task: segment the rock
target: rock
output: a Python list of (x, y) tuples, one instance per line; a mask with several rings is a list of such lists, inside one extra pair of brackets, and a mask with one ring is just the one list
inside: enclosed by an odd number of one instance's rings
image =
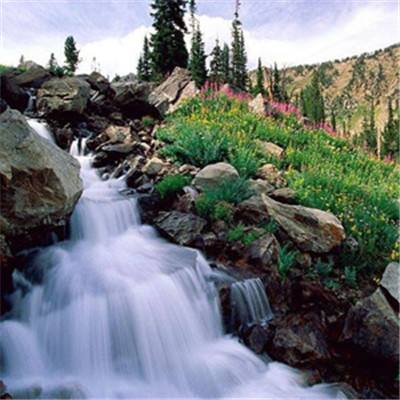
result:
[(191, 76), (189, 71), (180, 67), (176, 67), (170, 76), (163, 82), (152, 91), (149, 97), (149, 103), (157, 108), (157, 109), (161, 115), (165, 115), (171, 108), (175, 104), (179, 101), (180, 97), (183, 92), (185, 88), (191, 81)]
[(90, 95), (90, 85), (85, 81), (75, 77), (66, 77), (62, 78), (54, 78), (44, 83), (38, 91), (37, 102), (37, 107), (39, 111), (45, 114), (49, 114), (72, 113), (81, 114), (85, 111)]
[(266, 269), (277, 262), (279, 255), (280, 246), (275, 236), (270, 233), (268, 233), (263, 236), (252, 243), (249, 248), (247, 254), (248, 259), (249, 263), (253, 264), (259, 267), (259, 268)]
[(174, 111), (186, 100), (194, 97), (199, 94), (199, 90), (196, 85), (195, 81), (190, 81), (184, 88), (181, 92), (178, 99), (175, 103), (170, 106), (169, 112), (173, 112)]
[(296, 193), (293, 189), (289, 188), (281, 188), (273, 191), (269, 196), (273, 199), (282, 203), (289, 204), (297, 204), (296, 199)]
[(5, 100), (10, 107), (17, 109), (22, 112), (27, 108), (29, 96), (28, 96), (27, 92), (16, 83), (15, 78), (16, 74), (12, 71), (4, 73), (0, 76), (0, 97)]
[(79, 176), (79, 164), (74, 158), (34, 132), (29, 126), (24, 116), (17, 111), (9, 109), (0, 115), (0, 170), (1, 192), (2, 196), (0, 224), (2, 233), (9, 239), (19, 236), (29, 236), (30, 232), (36, 229), (65, 224), (65, 220), (71, 213), (82, 191), (82, 183)]
[(149, 176), (155, 176), (159, 174), (163, 168), (165, 164), (162, 160), (156, 157), (153, 157), (146, 163), (143, 169), (143, 172), (147, 174)]
[(33, 64), (24, 72), (16, 76), (15, 81), (20, 87), (31, 88), (40, 88), (44, 82), (48, 81), (52, 77), (49, 71), (37, 64)]
[(249, 181), (250, 185), (250, 189), (256, 194), (260, 195), (262, 194), (266, 194), (268, 195), (274, 191), (276, 189), (269, 182), (262, 179), (258, 179), (254, 180), (255, 179), (250, 179)]
[(263, 222), (267, 222), (269, 218), (264, 202), (260, 195), (254, 195), (246, 200), (238, 204), (236, 213), (235, 218), (247, 224), (258, 224)]
[(372, 295), (357, 302), (349, 311), (347, 315), (342, 335), (342, 339), (350, 342), (359, 349), (362, 353), (367, 354), (382, 362), (388, 362), (394, 365), (398, 365), (399, 355), (399, 321), (397, 312), (395, 312), (387, 300), (382, 290), (379, 287)]
[(259, 140), (257, 140), (257, 143), (261, 150), (267, 154), (277, 158), (282, 159), (284, 155), (284, 149), (277, 145), (271, 142), (267, 142)]
[(399, 263), (391, 262), (386, 268), (380, 282), (380, 286), (385, 290), (398, 302), (396, 303), (400, 303), (399, 282), (399, 270), (400, 266)]
[(6, 102), (3, 98), (0, 98), (0, 113), (4, 112), (7, 108), (8, 106)]
[(256, 177), (260, 178), (267, 182), (271, 185), (277, 188), (280, 188), (286, 186), (286, 182), (283, 176), (282, 172), (281, 172), (272, 164), (266, 164), (261, 167), (257, 170)]
[(296, 257), (296, 264), (305, 269), (310, 268), (312, 265), (313, 261), (311, 256), (307, 253), (298, 253)]
[(324, 337), (324, 329), (318, 316), (312, 312), (305, 314), (290, 314), (279, 321), (276, 321), (277, 327), (273, 339), (272, 348), (268, 350), (271, 355), (279, 360), (296, 367), (318, 365), (322, 362), (326, 362), (330, 360), (330, 355), (326, 341)]
[(102, 94), (105, 95), (109, 94), (111, 86), (109, 81), (102, 75), (98, 72), (94, 71), (86, 78), (86, 80), (89, 84), (93, 90), (97, 91)]
[(61, 128), (53, 128), (54, 135), (57, 145), (61, 148), (68, 151), (73, 141), (74, 137), (74, 135), (71, 127), (67, 125)]
[(266, 346), (270, 339), (270, 335), (268, 334), (267, 330), (263, 327), (259, 325), (254, 325), (256, 326), (252, 327), (251, 331), (245, 339), (245, 342), (248, 347), (257, 354), (260, 354), (264, 352)]
[(265, 116), (266, 112), (266, 110), (265, 101), (262, 94), (260, 93), (251, 101), (250, 101), (248, 105), (250, 110), (251, 111), (256, 114), (261, 116)]
[(155, 225), (162, 234), (172, 241), (181, 245), (189, 245), (194, 242), (196, 238), (200, 235), (207, 223), (204, 219), (189, 213), (183, 213), (176, 211), (169, 212), (161, 212), (155, 220)]
[(153, 223), (154, 219), (158, 213), (161, 201), (160, 194), (156, 191), (152, 191), (151, 193), (142, 195), (138, 197), (137, 202), (138, 200), (138, 207), (140, 214), (141, 219), (143, 223)]
[(345, 231), (340, 221), (331, 213), (316, 209), (299, 206), (288, 205), (277, 202), (265, 195), (262, 195), (263, 200), (269, 214), (286, 233), (289, 237), (297, 246), (302, 252), (324, 253), (328, 253), (343, 242), (345, 238)]
[(215, 187), (219, 183), (223, 181), (234, 179), (239, 177), (239, 174), (235, 168), (229, 164), (224, 162), (218, 162), (220, 163), (211, 164), (205, 167), (198, 172), (195, 177), (193, 181), (194, 186), (203, 191)]
[(101, 147), (101, 151), (106, 153), (110, 159), (115, 160), (120, 159), (124, 157), (133, 152), (135, 146), (134, 144), (118, 143), (116, 144), (112, 144), (104, 145)]

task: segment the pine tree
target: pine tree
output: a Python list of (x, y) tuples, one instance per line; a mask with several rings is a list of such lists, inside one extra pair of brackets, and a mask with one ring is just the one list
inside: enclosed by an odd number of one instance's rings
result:
[(258, 64), (256, 80), (256, 85), (254, 89), (254, 94), (256, 95), (260, 93), (260, 94), (265, 95), (264, 76), (264, 72), (261, 60), (261, 58), (258, 59)]
[(229, 47), (225, 42), (221, 53), (221, 62), (222, 78), (222, 82), (226, 83), (230, 83), (232, 82), (232, 78), (230, 58), (230, 51)]
[(211, 53), (210, 70), (210, 80), (215, 83), (219, 86), (224, 80), (223, 62), (222, 57), (222, 52), (221, 48), (219, 44), (219, 40), (217, 39), (214, 47)]
[(272, 95), (273, 99), (279, 102), (284, 102), (285, 100), (282, 86), (280, 73), (276, 63), (274, 63), (274, 66), (272, 74)]
[(55, 74), (58, 66), (54, 53), (51, 53), (50, 58), (48, 64), (48, 69), (51, 73)]
[(372, 101), (368, 114), (365, 113), (363, 119), (363, 128), (360, 136), (367, 149), (371, 150), (376, 152), (377, 148), (377, 132), (375, 124), (375, 109)]
[(334, 109), (332, 107), (331, 114), (331, 125), (333, 130), (336, 131), (337, 126), (336, 121), (336, 114)]
[(144, 41), (142, 54), (140, 56), (137, 67), (137, 75), (140, 80), (145, 81), (150, 81), (151, 79), (152, 74), (151, 67), (151, 57), (148, 39), (147, 40), (147, 36), (145, 36)]
[(241, 23), (238, 16), (238, 13), (235, 13), (235, 17), (232, 24), (232, 60), (231, 64), (232, 68), (231, 72), (232, 80), (232, 84), (240, 89), (245, 90), (247, 89), (247, 82), (248, 80), (246, 64), (247, 64), (247, 57), (245, 49), (245, 45), (243, 32), (241, 27)]
[(304, 116), (308, 118), (312, 122), (318, 124), (324, 122), (325, 118), (324, 101), (320, 86), (320, 82), (318, 73), (314, 72), (311, 82), (304, 89), (301, 94), (302, 100), (302, 112)]
[(151, 35), (151, 41), (152, 51), (151, 56), (153, 72), (156, 78), (160, 78), (171, 72), (176, 66), (186, 68), (188, 63), (188, 54), (184, 39), (184, 35), (187, 31), (184, 19), (186, 4), (186, 0), (154, 0), (151, 6), (153, 11), (151, 15), (154, 19), (153, 26), (155, 33)]
[(399, 156), (400, 148), (399, 136), (400, 128), (400, 119), (394, 117), (394, 111), (393, 113), (392, 102), (389, 98), (388, 105), (388, 119), (384, 128), (383, 133), (383, 147), (382, 145), (383, 155), (389, 155), (393, 157)]
[(194, 30), (192, 37), (192, 44), (190, 53), (189, 64), (188, 68), (191, 73), (192, 78), (195, 82), (197, 87), (200, 88), (203, 86), (207, 79), (206, 58), (203, 40), (199, 25), (198, 23), (195, 23)]
[(66, 62), (66, 68), (69, 72), (73, 74), (76, 70), (79, 62), (79, 51), (76, 47), (76, 43), (73, 37), (74, 36), (68, 36), (65, 41), (64, 50), (64, 54), (66, 59), (65, 64)]

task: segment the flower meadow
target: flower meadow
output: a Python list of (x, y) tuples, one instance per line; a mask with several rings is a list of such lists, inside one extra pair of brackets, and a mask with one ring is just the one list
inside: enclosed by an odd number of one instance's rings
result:
[[(226, 161), (233, 165), (244, 180), (253, 177), (260, 166), (266, 163), (272, 163), (285, 172), (285, 177), (289, 186), (295, 190), (300, 204), (332, 212), (343, 222), (347, 235), (356, 239), (358, 243), (357, 250), (348, 251), (345, 246), (340, 255), (338, 264), (341, 268), (367, 274), (380, 271), (399, 249), (396, 245), (397, 236), (398, 206), (396, 199), (398, 193), (399, 171), (396, 165), (373, 159), (344, 140), (334, 136), (324, 129), (308, 128), (301, 123), (295, 109), (284, 108), (278, 115), (262, 117), (250, 112), (246, 101), (235, 94), (214, 94), (210, 91), (201, 96), (188, 100), (174, 113), (168, 116), (166, 123), (157, 133), (159, 139), (164, 142), (163, 154), (178, 163), (190, 163), (201, 168), (213, 162)], [(273, 142), (285, 149), (284, 158), (278, 159), (264, 153), (259, 146), (260, 141)]]

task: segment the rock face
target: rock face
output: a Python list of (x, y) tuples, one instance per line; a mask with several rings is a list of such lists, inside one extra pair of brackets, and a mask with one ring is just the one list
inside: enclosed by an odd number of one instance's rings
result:
[(43, 83), (51, 78), (50, 72), (38, 64), (34, 63), (30, 64), (28, 69), (24, 72), (16, 76), (15, 81), (19, 86), (30, 88), (40, 88)]
[(273, 234), (267, 233), (267, 234), (258, 239), (252, 243), (248, 251), (248, 256), (249, 262), (253, 263), (261, 268), (265, 268), (278, 261), (279, 251), (280, 246), (276, 238)]
[(66, 78), (54, 78), (46, 82), (38, 91), (37, 106), (39, 111), (45, 114), (69, 113), (82, 114), (86, 108), (90, 94), (90, 87), (88, 83), (82, 79), (74, 77), (68, 77)]
[(340, 222), (333, 214), (316, 209), (309, 208), (301, 206), (296, 206), (284, 204), (278, 202), (265, 195), (262, 195), (263, 200), (269, 214), (296, 244), (300, 250), (304, 252), (323, 253), (327, 253), (342, 243), (345, 238), (344, 228)]
[(256, 175), (259, 179), (260, 178), (276, 188), (280, 188), (286, 186), (286, 182), (281, 171), (280, 171), (272, 164), (268, 163), (259, 168)]
[(79, 175), (79, 165), (74, 158), (37, 134), (30, 128), (25, 119), (18, 111), (8, 109), (0, 115), (0, 164), (1, 192), (2, 196), (0, 224), (1, 230), (7, 239), (20, 235), (24, 235), (30, 231), (47, 226), (55, 226), (63, 223), (66, 217), (70, 214), (82, 191), (82, 185)]
[(265, 102), (262, 94), (260, 93), (251, 101), (250, 101), (248, 105), (250, 110), (256, 114), (261, 116), (265, 116), (266, 111)]
[(239, 174), (235, 168), (227, 163), (221, 162), (219, 163), (211, 164), (207, 166), (198, 172), (194, 179), (193, 183), (198, 189), (203, 190), (209, 189), (215, 187), (219, 183), (224, 180), (229, 180), (234, 179), (239, 177)]
[(381, 289), (377, 289), (372, 295), (357, 302), (350, 310), (347, 316), (343, 333), (343, 339), (349, 341), (363, 352), (379, 360), (388, 362), (395, 365), (399, 359), (399, 321), (397, 312), (394, 311)]
[[(149, 97), (149, 103), (158, 109), (159, 113), (163, 115), (167, 113), (173, 105), (177, 103), (186, 86), (191, 82), (191, 76), (188, 70), (178, 67), (176, 67), (170, 76), (163, 82), (157, 87), (153, 90)], [(186, 95), (187, 98), (187, 92)]]
[(177, 212), (176, 210), (171, 212), (161, 212), (155, 221), (155, 226), (159, 229), (161, 233), (174, 242), (181, 245), (189, 245), (193, 243), (196, 238), (198, 238), (201, 232), (207, 223), (205, 220), (193, 214)]
[(399, 282), (399, 277), (400, 267), (399, 263), (391, 262), (386, 268), (383, 275), (381, 280), (380, 285), (383, 289), (387, 291), (389, 295), (393, 297), (398, 303), (400, 303)]
[(11, 107), (19, 110), (24, 111), (28, 105), (28, 101), (29, 97), (27, 93), (24, 89), (19, 86), (15, 80), (16, 74), (11, 71), (5, 73), (0, 76), (0, 90), (1, 98), (5, 100)]

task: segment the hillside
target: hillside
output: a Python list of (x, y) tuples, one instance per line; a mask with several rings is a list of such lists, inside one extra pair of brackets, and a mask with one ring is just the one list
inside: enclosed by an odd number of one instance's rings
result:
[[(296, 103), (300, 91), (309, 83), (315, 70), (319, 70), (328, 117), (333, 107), (338, 115), (338, 130), (348, 132), (352, 134), (360, 132), (362, 124), (363, 114), (369, 109), (372, 97), (374, 99), (376, 124), (379, 130), (382, 130), (387, 119), (387, 104), (389, 96), (394, 99), (399, 84), (398, 69), (400, 57), (400, 44), (396, 44), (386, 48), (378, 50), (373, 53), (365, 53), (361, 55), (312, 65), (300, 65), (288, 68), (283, 72), (286, 89), (292, 102)], [(265, 68), (265, 78), (266, 86), (269, 87), (271, 79), (271, 68)], [(251, 81), (255, 83), (256, 74), (254, 70), (250, 73)]]

